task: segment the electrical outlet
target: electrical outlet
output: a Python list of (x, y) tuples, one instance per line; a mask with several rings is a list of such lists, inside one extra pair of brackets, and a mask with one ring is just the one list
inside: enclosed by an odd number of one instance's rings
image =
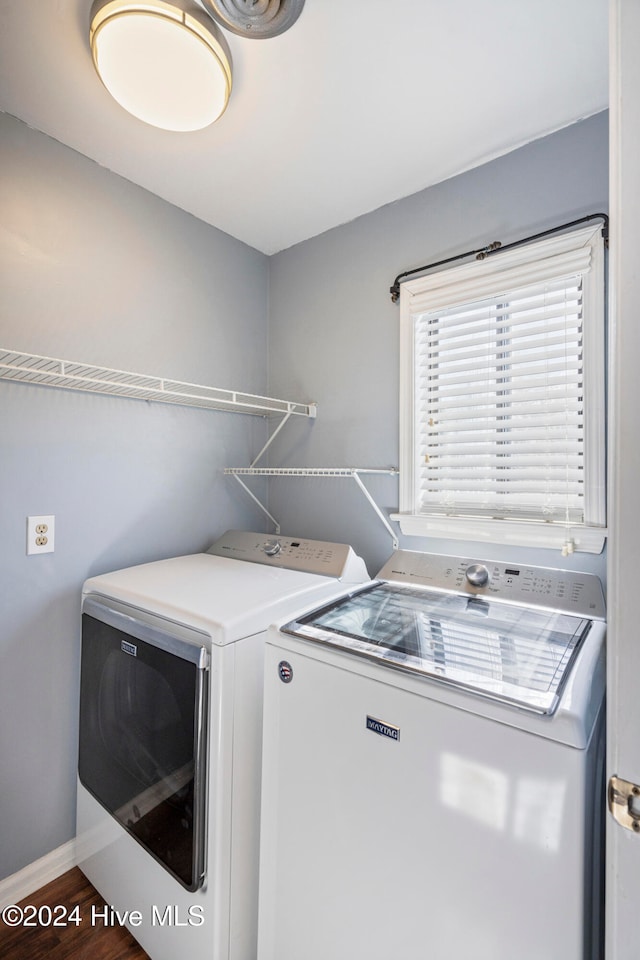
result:
[(27, 517), (27, 555), (46, 553), (54, 552), (54, 534), (55, 516), (37, 516), (33, 517)]

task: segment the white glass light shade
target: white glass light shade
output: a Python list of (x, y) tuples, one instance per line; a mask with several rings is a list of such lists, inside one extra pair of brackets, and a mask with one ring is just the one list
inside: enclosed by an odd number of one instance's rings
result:
[(116, 101), (130, 113), (147, 123), (170, 131), (193, 131), (207, 126), (219, 118), (226, 108), (232, 85), (230, 59), (209, 18), (189, 5), (152, 0), (136, 2), (129, 0), (100, 0), (93, 5), (91, 13), (90, 43), (95, 66), (102, 81)]

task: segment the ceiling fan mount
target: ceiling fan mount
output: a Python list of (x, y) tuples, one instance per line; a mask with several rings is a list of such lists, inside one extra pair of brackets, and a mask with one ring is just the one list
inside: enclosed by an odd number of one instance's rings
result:
[(298, 18), (304, 5), (304, 0), (201, 0), (204, 7), (213, 19), (223, 27), (236, 35), (256, 39), (264, 39), (274, 37), (288, 30)]

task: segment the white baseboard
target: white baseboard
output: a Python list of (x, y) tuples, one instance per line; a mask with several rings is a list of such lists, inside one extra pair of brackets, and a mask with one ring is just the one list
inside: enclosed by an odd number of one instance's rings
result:
[(72, 839), (38, 860), (33, 862), (14, 874), (0, 881), (0, 910), (7, 906), (18, 902), (77, 865), (76, 849), (75, 840)]

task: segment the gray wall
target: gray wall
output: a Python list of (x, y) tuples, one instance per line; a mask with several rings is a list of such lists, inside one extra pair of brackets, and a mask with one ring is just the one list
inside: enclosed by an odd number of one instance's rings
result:
[[(263, 419), (0, 382), (0, 878), (7, 876), (71, 838), (74, 834), (80, 589), (86, 576), (139, 562), (201, 550), (228, 527), (262, 528), (262, 522), (237, 484), (221, 475), (223, 466), (248, 464), (267, 437)], [(267, 301), (268, 258), (182, 212), (8, 116), (0, 114), (1, 222), (0, 229), (0, 347), (264, 394), (266, 389)], [(26, 516), (55, 514), (56, 546), (54, 554), (26, 557)]]
[[(390, 303), (388, 287), (399, 272), (498, 239), (504, 242), (607, 207), (607, 117), (603, 114), (338, 228), (269, 259), (121, 179), (10, 117), (0, 115), (1, 208), (0, 243), (0, 347), (319, 403), (318, 421), (292, 420), (274, 443), (272, 466), (386, 466), (398, 463), (398, 307)], [(86, 576), (150, 559), (198, 551), (229, 526), (263, 529), (262, 519), (237, 485), (221, 475), (222, 466), (248, 464), (267, 434), (263, 420), (0, 382), (0, 818), (0, 879), (67, 841), (74, 833), (80, 587)], [(353, 542), (374, 574), (391, 551), (390, 539), (351, 480), (273, 480), (269, 503), (286, 533)], [(56, 515), (56, 550), (53, 555), (25, 556), (26, 516), (51, 513)], [(377, 500), (387, 511), (397, 509), (397, 479), (383, 478), (368, 481)], [(403, 538), (405, 547), (457, 553), (456, 543)], [(604, 558), (579, 554), (566, 565), (601, 571)], [(478, 546), (478, 555), (519, 559), (519, 551)], [(559, 556), (540, 551), (538, 561), (558, 564)]]
[[(397, 273), (500, 240), (503, 244), (593, 212), (608, 212), (608, 118), (605, 112), (410, 197), (384, 207), (270, 258), (270, 391), (276, 395), (313, 399), (319, 403), (317, 422), (291, 424), (275, 442), (271, 465), (384, 467), (398, 464), (398, 340), (399, 306), (390, 302), (389, 288)], [(351, 480), (275, 479), (270, 486), (270, 506), (285, 532), (351, 542), (362, 554), (374, 575), (391, 551), (391, 539)], [(455, 542), (400, 537), (403, 547), (457, 554), (468, 549), (478, 557), (519, 560), (524, 553), (513, 548), (481, 545), (462, 547)], [(564, 561), (557, 552), (527, 550), (524, 555), (541, 563), (604, 572), (603, 558), (580, 553)], [(392, 512), (398, 508), (398, 484), (395, 478), (373, 478), (367, 483), (379, 504)]]

